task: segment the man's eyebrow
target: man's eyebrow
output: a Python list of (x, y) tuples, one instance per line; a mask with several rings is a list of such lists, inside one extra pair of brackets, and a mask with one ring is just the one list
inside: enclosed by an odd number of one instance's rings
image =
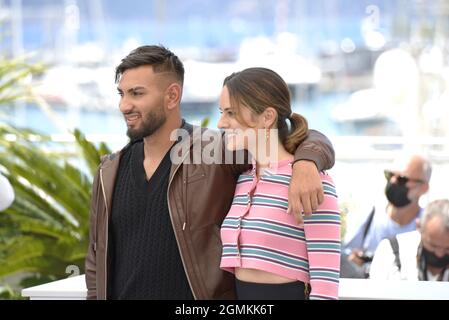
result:
[(145, 87), (141, 86), (136, 86), (134, 87), (133, 87), (127, 90), (128, 92), (135, 91), (141, 89), (145, 89)]
[[(135, 91), (141, 89), (145, 89), (145, 87), (141, 86), (137, 86), (130, 88), (126, 91), (129, 92)], [(123, 90), (121, 88), (117, 87), (118, 92), (123, 92)]]

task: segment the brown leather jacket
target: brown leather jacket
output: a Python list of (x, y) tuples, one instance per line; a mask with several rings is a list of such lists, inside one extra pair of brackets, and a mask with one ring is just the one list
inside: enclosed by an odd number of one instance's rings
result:
[[(222, 250), (220, 235), (220, 226), (231, 205), (238, 176), (250, 167), (246, 165), (188, 164), (184, 162), (177, 165), (172, 165), (169, 180), (167, 198), (170, 217), (186, 274), (195, 299), (231, 299), (235, 298), (233, 275), (219, 268)], [(108, 230), (115, 180), (119, 166), (122, 151), (103, 157), (102, 161), (93, 182), (92, 198), (90, 214), (90, 227), (89, 244), (85, 267), (86, 281), (88, 292), (88, 299), (106, 299), (107, 295), (108, 253)], [(325, 136), (316, 131), (310, 130), (309, 136), (298, 148), (295, 155), (295, 160), (307, 159), (315, 162), (319, 170), (323, 170), (331, 168), (334, 162), (334, 151), (330, 142)], [(187, 149), (192, 153), (194, 143), (196, 139), (194, 134), (192, 139), (186, 139)], [(183, 128), (189, 128), (191, 133), (193, 127), (187, 124)]]

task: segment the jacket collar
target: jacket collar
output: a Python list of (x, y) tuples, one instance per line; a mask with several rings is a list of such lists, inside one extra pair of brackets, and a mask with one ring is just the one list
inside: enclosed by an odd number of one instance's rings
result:
[[(104, 170), (111, 166), (113, 166), (117, 171), (119, 160), (120, 162), (121, 155), (135, 143), (143, 140), (139, 139), (140, 140), (131, 141), (120, 150), (116, 152), (110, 154), (104, 155), (101, 158), (100, 168)], [(198, 128), (189, 123), (182, 119), (182, 124), (180, 129), (186, 130), (190, 135), (192, 135), (194, 128)], [(185, 139), (183, 135), (178, 135), (178, 142), (190, 143), (190, 147), (193, 143), (193, 139)], [(117, 166), (117, 168), (114, 167)]]
[[(116, 176), (118, 171), (120, 160), (123, 153), (128, 149), (135, 143), (142, 140), (138, 140), (136, 141), (130, 142), (123, 148), (119, 151), (114, 153), (102, 156), (101, 160), (100, 169), (101, 178), (103, 182), (102, 185), (103, 185), (106, 198), (108, 205), (110, 206), (112, 202), (112, 196), (114, 188)], [(178, 135), (178, 143), (186, 144), (183, 150), (188, 150), (184, 156), (185, 157), (190, 154), (190, 150), (195, 140), (201, 139), (201, 136), (197, 137), (191, 138), (193, 131), (199, 128), (188, 123), (183, 119), (181, 128), (179, 128), (184, 130)], [(173, 164), (171, 167), (170, 175), (169, 179), (171, 179), (181, 164), (175, 165)], [(187, 132), (190, 137), (186, 137), (186, 132)]]
[(200, 127), (194, 126), (188, 123), (183, 120), (183, 124), (180, 129), (181, 130), (177, 135), (178, 139), (177, 143), (179, 144), (176, 148), (171, 150), (176, 153), (176, 150), (181, 150), (186, 153), (182, 154), (182, 159), (181, 163), (173, 164), (172, 163), (169, 177), (169, 181), (171, 181), (174, 175), (178, 169), (181, 165), (185, 158), (190, 155), (190, 151), (195, 141), (200, 139), (199, 143), (201, 143), (201, 135), (195, 135), (193, 131), (200, 130)]

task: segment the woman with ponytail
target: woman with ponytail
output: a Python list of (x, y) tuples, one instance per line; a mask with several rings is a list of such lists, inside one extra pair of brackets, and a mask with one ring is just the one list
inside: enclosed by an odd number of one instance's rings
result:
[(324, 200), (310, 216), (305, 216), (303, 222), (299, 222), (294, 216), (288, 213), (288, 189), (292, 172), (293, 154), (298, 146), (308, 135), (308, 127), (307, 120), (299, 114), (292, 113), (290, 94), (287, 84), (278, 74), (271, 70), (263, 68), (251, 68), (232, 74), (225, 79), (220, 99), (220, 109), (222, 114), (217, 127), (225, 130), (226, 146), (229, 150), (247, 150), (253, 161), (253, 169), (242, 174), (239, 178), (231, 208), (221, 227), (223, 250), (220, 268), (235, 274), (237, 299), (338, 299), (340, 255), (340, 217), (335, 188), (331, 177), (324, 172), (320, 174), (324, 191)]

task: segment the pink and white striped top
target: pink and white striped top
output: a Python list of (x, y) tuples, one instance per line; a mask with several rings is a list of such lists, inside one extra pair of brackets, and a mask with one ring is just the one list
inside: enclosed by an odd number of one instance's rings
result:
[(257, 269), (272, 273), (311, 284), (310, 299), (337, 299), (340, 267), (340, 215), (335, 188), (331, 177), (324, 173), (320, 174), (324, 190), (324, 201), (310, 217), (305, 217), (304, 224), (298, 225), (293, 215), (287, 214), (288, 202), (288, 189), (292, 172), (292, 158), (280, 162), (266, 170), (258, 180), (254, 170), (243, 173), (239, 178), (231, 208), (221, 227), (221, 235), (223, 246), (223, 250), (220, 268), (233, 273), (235, 267)]

